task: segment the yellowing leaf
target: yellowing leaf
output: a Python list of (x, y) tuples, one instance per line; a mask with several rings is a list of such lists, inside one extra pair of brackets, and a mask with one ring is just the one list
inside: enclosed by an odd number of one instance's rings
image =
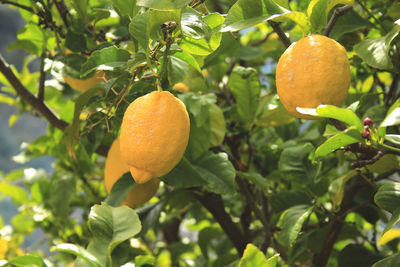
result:
[(381, 246), (396, 238), (399, 238), (400, 236), (400, 229), (392, 229), (388, 231), (382, 236), (381, 237), (378, 242), (378, 245), (382, 245)]

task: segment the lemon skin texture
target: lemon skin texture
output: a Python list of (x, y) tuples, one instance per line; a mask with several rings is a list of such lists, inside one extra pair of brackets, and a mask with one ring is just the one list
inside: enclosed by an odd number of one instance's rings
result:
[(84, 92), (90, 89), (100, 82), (105, 80), (103, 71), (96, 71), (95, 74), (87, 79), (79, 79), (73, 78), (69, 76), (64, 76), (63, 78), (66, 83), (72, 88), (77, 91), (82, 92)]
[[(129, 167), (124, 161), (121, 156), (120, 149), (120, 144), (119, 139), (116, 139), (111, 146), (109, 151), (107, 157), (105, 165), (105, 176), (104, 180), (107, 192), (110, 193), (112, 187), (117, 180), (125, 173), (129, 171)], [(122, 205), (125, 205), (129, 207), (134, 208), (145, 203), (153, 197), (156, 193), (159, 187), (160, 180), (156, 178), (148, 181), (148, 182), (141, 184), (137, 184), (128, 194)]]
[(153, 178), (163, 176), (173, 169), (180, 161), (185, 151), (188, 142), (190, 129), (190, 120), (184, 104), (170, 93), (166, 91), (154, 91), (133, 101), (128, 107), (124, 115), (121, 127), (120, 144), (121, 154), (126, 163), (130, 166), (130, 170), (133, 177), (137, 183), (144, 183)]
[(282, 55), (277, 65), (276, 74), (276, 82), (277, 92), (281, 101), (285, 107), (290, 113), (299, 118), (310, 119), (319, 119), (319, 117), (302, 114), (296, 111), (296, 107), (307, 108), (315, 108), (322, 104), (341, 106), (347, 96), (350, 83), (351, 73), (346, 51), (344, 47), (334, 40), (321, 35), (312, 35), (302, 38), (297, 42), (292, 44)]

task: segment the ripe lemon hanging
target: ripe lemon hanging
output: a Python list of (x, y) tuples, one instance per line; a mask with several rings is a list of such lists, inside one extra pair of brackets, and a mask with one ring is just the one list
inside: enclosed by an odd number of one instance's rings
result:
[[(119, 139), (116, 139), (111, 146), (109, 151), (107, 157), (105, 165), (105, 175), (104, 180), (106, 188), (108, 193), (110, 193), (112, 187), (117, 180), (125, 173), (129, 171), (129, 167), (123, 160), (121, 156), (120, 149), (120, 144)], [(156, 193), (158, 189), (160, 180), (156, 178), (145, 183), (136, 185), (129, 193), (122, 205), (125, 205), (134, 208), (146, 202), (152, 198)]]
[(121, 154), (126, 163), (130, 166), (130, 170), (133, 177), (137, 183), (144, 183), (150, 179), (156, 177), (160, 177), (166, 174), (174, 168), (181, 159), (184, 153), (189, 139), (190, 125), (189, 117), (184, 104), (170, 93), (166, 91), (161, 92), (155, 91), (138, 98), (129, 105), (124, 115), (121, 127), (120, 144)]
[(93, 87), (98, 83), (105, 80), (103, 71), (96, 71), (94, 75), (93, 76), (86, 79), (79, 79), (68, 76), (64, 76), (63, 78), (66, 83), (72, 88), (77, 91), (81, 92), (85, 92)]
[(340, 106), (347, 96), (350, 83), (350, 67), (345, 48), (333, 39), (320, 35), (312, 35), (302, 38), (297, 42), (292, 44), (282, 55), (279, 60), (276, 71), (276, 82), (277, 92), (281, 101), (287, 110), (295, 116), (299, 118), (312, 119), (319, 119), (316, 117), (302, 114), (296, 111), (296, 107), (307, 108), (315, 108), (321, 104), (326, 104)]

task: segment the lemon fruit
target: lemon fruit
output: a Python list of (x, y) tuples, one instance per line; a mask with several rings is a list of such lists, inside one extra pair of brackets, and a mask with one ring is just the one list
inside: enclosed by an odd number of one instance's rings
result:
[[(120, 149), (120, 143), (118, 138), (112, 144), (108, 153), (105, 165), (105, 175), (104, 180), (107, 191), (109, 194), (115, 182), (125, 173), (129, 171), (129, 167), (123, 160), (121, 156)], [(156, 193), (159, 187), (160, 181), (159, 179), (152, 179), (147, 182), (142, 184), (138, 184), (131, 190), (126, 198), (122, 204), (134, 208), (146, 202), (152, 198)]]
[(120, 144), (121, 154), (126, 163), (130, 166), (130, 170), (133, 177), (137, 183), (144, 183), (153, 178), (165, 175), (175, 167), (181, 159), (185, 151), (188, 142), (190, 129), (190, 120), (184, 104), (169, 92), (165, 91), (154, 91), (133, 101), (128, 107), (124, 115), (121, 127)]
[(297, 42), (292, 44), (282, 55), (279, 60), (276, 71), (276, 82), (277, 92), (281, 101), (285, 107), (290, 113), (299, 118), (312, 119), (320, 119), (317, 117), (302, 114), (296, 111), (296, 107), (307, 108), (315, 108), (321, 104), (326, 104), (340, 106), (347, 96), (350, 83), (350, 67), (345, 48), (333, 39), (320, 35), (312, 35), (302, 38)]
[(173, 90), (184, 92), (188, 92), (190, 91), (189, 87), (185, 84), (181, 82), (180, 83), (176, 83), (173, 87)]
[(90, 89), (100, 82), (105, 80), (104, 72), (102, 71), (96, 71), (94, 75), (86, 79), (78, 79), (68, 76), (64, 76), (63, 78), (66, 83), (72, 88), (77, 91), (82, 92), (84, 92)]

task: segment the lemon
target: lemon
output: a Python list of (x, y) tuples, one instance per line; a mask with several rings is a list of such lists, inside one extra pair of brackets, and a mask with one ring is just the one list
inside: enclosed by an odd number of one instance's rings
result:
[(184, 104), (170, 93), (166, 91), (155, 91), (138, 98), (129, 105), (124, 115), (121, 127), (120, 144), (121, 155), (130, 168), (132, 176), (137, 183), (144, 183), (153, 178), (163, 176), (173, 169), (180, 161), (185, 151), (188, 142), (190, 129), (190, 120)]
[(292, 44), (282, 55), (279, 60), (276, 71), (276, 82), (277, 92), (281, 101), (285, 107), (290, 113), (299, 118), (312, 119), (319, 119), (316, 117), (302, 114), (296, 111), (296, 107), (307, 108), (315, 108), (321, 104), (325, 104), (341, 106), (347, 96), (350, 83), (350, 67), (345, 48), (333, 39), (320, 35), (312, 35), (302, 38), (297, 42)]
[(189, 87), (185, 84), (181, 82), (180, 83), (176, 83), (173, 87), (173, 90), (184, 92), (188, 92), (190, 91)]
[[(129, 166), (122, 160), (120, 150), (120, 143), (118, 138), (112, 144), (108, 153), (105, 165), (105, 176), (104, 180), (106, 188), (109, 194), (112, 188), (112, 187), (117, 180), (125, 173), (129, 171)], [(122, 205), (125, 205), (134, 208), (146, 202), (152, 198), (156, 193), (158, 189), (160, 183), (160, 179), (152, 179), (145, 183), (136, 185), (129, 193)]]
[(100, 82), (105, 80), (104, 72), (102, 71), (96, 71), (94, 75), (86, 79), (79, 79), (73, 78), (69, 76), (64, 76), (63, 78), (66, 83), (72, 88), (77, 91), (82, 92), (86, 91), (90, 89)]

